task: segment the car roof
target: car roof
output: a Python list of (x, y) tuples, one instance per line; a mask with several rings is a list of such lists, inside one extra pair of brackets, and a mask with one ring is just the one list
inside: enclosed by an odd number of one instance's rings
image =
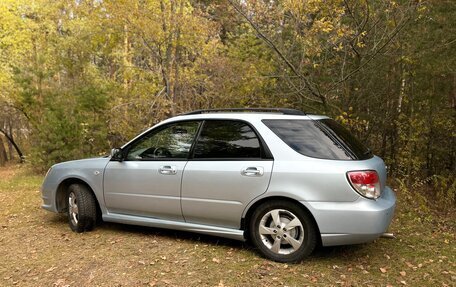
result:
[(324, 115), (311, 115), (307, 114), (299, 115), (286, 115), (278, 113), (266, 112), (212, 112), (214, 113), (208, 112), (209, 113), (195, 114), (186, 114), (180, 115), (167, 119), (166, 122), (170, 121), (183, 120), (209, 119), (238, 119), (250, 121), (254, 120), (273, 119), (278, 119), (301, 120), (314, 120), (327, 119), (328, 117)]

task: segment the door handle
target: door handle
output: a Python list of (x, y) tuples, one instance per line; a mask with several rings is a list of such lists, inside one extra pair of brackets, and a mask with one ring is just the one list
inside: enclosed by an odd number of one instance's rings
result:
[(165, 166), (161, 166), (159, 169), (159, 173), (161, 174), (168, 175), (175, 175), (177, 172), (176, 166), (172, 166), (166, 165)]
[(241, 172), (242, 175), (247, 176), (262, 176), (264, 174), (264, 170), (263, 167), (246, 167), (248, 168), (244, 168)]

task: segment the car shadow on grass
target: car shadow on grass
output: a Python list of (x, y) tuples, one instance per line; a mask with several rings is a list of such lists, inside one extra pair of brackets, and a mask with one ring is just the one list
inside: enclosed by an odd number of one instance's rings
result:
[[(169, 240), (179, 240), (191, 244), (205, 244), (213, 246), (221, 246), (234, 249), (250, 251), (257, 254), (254, 246), (249, 240), (245, 242), (214, 236), (184, 231), (179, 231), (168, 229), (142, 226), (104, 222), (96, 226), (95, 232), (105, 233), (103, 232), (126, 233), (138, 235), (152, 236)], [(349, 261), (357, 258), (362, 254), (364, 255), (369, 244), (358, 244), (356, 245), (347, 245), (326, 247), (318, 246), (310, 256), (309, 259), (312, 261), (324, 261), (334, 259), (341, 259)], [(45, 219), (45, 220), (55, 227), (58, 226), (69, 231), (68, 222), (68, 217), (64, 214), (54, 214)]]
[(52, 226), (65, 225), (68, 229), (69, 231), (68, 220), (68, 216), (65, 214), (58, 213), (60, 214), (53, 213), (50, 213), (46, 212), (46, 213), (44, 216), (44, 222), (47, 223), (51, 224)]
[(247, 242), (243, 242), (231, 239), (224, 238), (202, 234), (184, 231), (180, 231), (168, 229), (124, 224), (110, 223), (105, 222), (101, 225), (97, 226), (97, 229), (113, 231), (125, 232), (137, 234), (143, 234), (149, 236), (153, 236), (162, 237), (170, 240), (174, 240), (178, 239), (190, 242), (197, 242), (203, 244), (213, 245), (218, 246), (224, 246), (230, 248), (251, 248)]
[(318, 260), (324, 260), (336, 258), (340, 259), (342, 258), (345, 260), (350, 261), (355, 259), (359, 257), (361, 253), (364, 254), (367, 244), (358, 244), (354, 245), (327, 246), (329, 247), (318, 246), (311, 255), (311, 258)]

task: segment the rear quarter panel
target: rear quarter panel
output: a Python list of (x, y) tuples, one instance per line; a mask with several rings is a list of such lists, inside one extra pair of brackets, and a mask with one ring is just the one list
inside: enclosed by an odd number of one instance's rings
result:
[(347, 171), (366, 170), (376, 170), (379, 175), (382, 190), (384, 189), (386, 180), (386, 170), (385, 165), (382, 159), (376, 156), (366, 160), (333, 160), (313, 158), (301, 154), (297, 152), (290, 147), (273, 132), (260, 120), (253, 120), (253, 122), (264, 139), (274, 158), (274, 168), (268, 190), (264, 196), (287, 194), (292, 194), (294, 199), (308, 201), (349, 202), (357, 200), (360, 196), (351, 186), (346, 175)]

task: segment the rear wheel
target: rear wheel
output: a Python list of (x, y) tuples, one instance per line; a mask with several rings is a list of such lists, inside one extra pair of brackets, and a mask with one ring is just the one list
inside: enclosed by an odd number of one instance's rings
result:
[(312, 253), (317, 243), (316, 228), (312, 220), (302, 207), (292, 202), (286, 201), (271, 201), (260, 205), (253, 213), (250, 223), (250, 231), (251, 239), (262, 255), (272, 260), (280, 262), (297, 262), (301, 260)]
[(71, 229), (76, 232), (80, 232), (89, 231), (93, 229), (96, 223), (97, 217), (97, 207), (95, 198), (92, 192), (85, 185), (79, 184), (71, 184), (68, 190), (68, 212), (69, 224)]

